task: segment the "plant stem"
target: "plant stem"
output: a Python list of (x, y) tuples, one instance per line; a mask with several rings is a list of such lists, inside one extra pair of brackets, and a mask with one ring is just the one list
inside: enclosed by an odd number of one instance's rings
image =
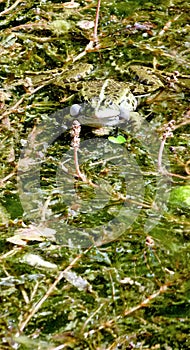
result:
[(73, 123), (72, 128), (72, 132), (71, 134), (73, 137), (72, 145), (74, 149), (74, 160), (76, 172), (78, 177), (82, 179), (82, 181), (87, 182), (87, 179), (85, 175), (81, 173), (79, 166), (78, 157), (78, 152), (80, 145), (80, 135), (81, 127), (80, 123), (76, 120), (74, 120)]
[(173, 135), (172, 130), (173, 132), (175, 120), (171, 120), (166, 126), (165, 124), (165, 128), (161, 142), (159, 151), (158, 156), (158, 170), (163, 174), (167, 172), (163, 170), (162, 163), (163, 152), (166, 140), (168, 137), (172, 137)]
[(98, 33), (97, 35), (98, 25), (99, 15), (101, 0), (98, 0), (96, 12), (95, 22), (94, 31), (93, 39), (94, 43), (96, 43), (97, 45), (98, 41)]

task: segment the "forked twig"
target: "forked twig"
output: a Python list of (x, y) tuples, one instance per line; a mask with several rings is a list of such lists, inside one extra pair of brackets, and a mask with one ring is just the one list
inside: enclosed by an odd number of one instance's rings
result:
[(85, 175), (81, 173), (79, 166), (78, 156), (78, 152), (80, 145), (80, 135), (81, 127), (80, 123), (76, 120), (74, 120), (72, 126), (71, 136), (73, 137), (72, 144), (72, 145), (74, 149), (74, 159), (75, 167), (77, 175), (82, 181), (87, 182), (87, 179)]
[(80, 170), (78, 158), (78, 152), (80, 145), (80, 135), (81, 127), (80, 123), (76, 120), (74, 120), (72, 125), (71, 136), (73, 137), (72, 144), (72, 145), (74, 149), (74, 162), (77, 175), (82, 181), (94, 187), (99, 187), (95, 184), (83, 174)]

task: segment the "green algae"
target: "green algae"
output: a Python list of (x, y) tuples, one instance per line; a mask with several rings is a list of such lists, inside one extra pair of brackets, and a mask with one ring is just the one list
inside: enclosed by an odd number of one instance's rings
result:
[[(189, 9), (188, 1), (147, 2), (137, 1), (102, 1), (99, 28), (100, 49), (84, 54), (81, 61), (95, 66), (92, 78), (106, 77), (108, 71), (115, 78), (118, 74), (112, 68), (116, 65), (139, 64), (157, 68), (167, 88), (151, 102), (142, 99), (138, 108), (151, 127), (156, 128), (156, 134), (162, 138), (167, 123), (173, 118), (176, 123), (172, 138), (168, 138), (165, 147), (167, 155), (166, 167), (170, 173), (180, 176), (168, 176), (164, 182), (158, 180), (159, 175), (145, 144), (141, 145), (140, 136), (146, 135), (144, 129), (138, 139), (127, 130), (123, 134), (126, 149), (135, 160), (143, 173), (144, 191), (133, 182), (138, 173), (132, 172), (128, 182), (135, 185), (139, 214), (134, 222), (126, 229), (126, 211), (122, 215), (122, 224), (117, 221), (113, 231), (109, 228), (109, 240), (104, 226), (117, 215), (129, 190), (125, 185), (125, 165), (118, 160), (104, 159), (98, 147), (88, 154), (88, 148), (80, 147), (86, 158), (81, 164), (82, 169), (95, 183), (102, 179), (102, 192), (72, 178), (65, 181), (64, 172), (68, 169), (67, 161), (74, 156), (70, 148), (71, 137), (68, 131), (46, 147), (45, 133), (38, 136), (36, 130), (43, 120), (50, 138), (53, 123), (60, 123), (61, 117), (52, 118), (53, 113), (71, 105), (69, 92), (54, 84), (54, 77), (61, 74), (85, 48), (93, 34), (93, 29), (84, 30), (77, 24), (81, 20), (94, 21), (96, 2), (80, 2), (79, 8), (67, 8), (57, 1), (40, 1), (18, 2), (14, 9), (9, 9), (15, 2), (0, 2), (1, 18), (1, 84), (0, 97), (2, 126), (0, 138), (1, 186), (0, 200), (1, 204), (1, 237), (0, 241), (1, 259), (0, 279), (1, 349), (117, 349), (186, 349), (190, 348), (189, 325), (189, 221), (188, 208), (183, 205), (188, 199), (187, 191), (189, 178), (189, 34), (187, 25)], [(27, 207), (22, 208), (18, 188), (17, 169), (22, 150), (28, 138), (33, 139), (41, 157), (46, 160), (40, 164), (40, 187), (34, 195), (37, 210), (30, 212), (30, 196), (25, 198), (31, 217), (27, 217)], [(163, 207), (156, 208), (155, 195), (159, 184), (162, 194), (174, 194), (172, 208), (165, 201)], [(85, 227), (95, 227), (93, 239), (78, 232), (80, 238), (72, 241), (72, 235), (67, 236), (68, 225), (72, 231)], [(57, 265), (59, 272), (41, 266), (30, 264), (24, 257), (33, 255), (52, 266)], [(92, 139), (91, 130), (85, 129), (81, 135), (81, 142)], [(35, 184), (31, 175), (26, 185), (29, 195)], [(23, 243), (12, 243), (6, 239), (16, 236), (23, 239)], [(101, 208), (96, 200), (97, 195), (105, 205)], [(46, 228), (57, 234), (51, 239)], [(148, 217), (151, 222), (148, 232), (145, 227)], [(83, 249), (79, 243), (80, 239), (89, 248)], [(176, 82), (172, 75), (175, 71), (179, 72)], [(44, 143), (44, 149), (38, 148), (41, 139)], [(71, 187), (74, 180), (75, 192), (69, 192)], [(68, 277), (68, 271), (61, 273), (70, 268), (73, 274)], [(92, 213), (86, 212), (89, 207), (94, 207)], [(113, 133), (112, 137), (117, 139), (119, 135)], [(96, 236), (100, 242), (95, 247)], [(68, 194), (63, 186), (68, 186)], [(79, 210), (83, 204), (83, 213)], [(75, 196), (70, 202), (71, 194)], [(101, 227), (96, 228), (97, 221)]]

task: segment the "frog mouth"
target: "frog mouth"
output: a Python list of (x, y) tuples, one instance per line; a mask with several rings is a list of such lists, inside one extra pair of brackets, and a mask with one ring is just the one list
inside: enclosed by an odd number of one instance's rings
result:
[(90, 126), (94, 127), (109, 126), (114, 126), (118, 124), (120, 119), (121, 114), (120, 109), (118, 106), (112, 106), (114, 105), (108, 106), (102, 105), (97, 108), (93, 108), (92, 106), (88, 104), (83, 104), (85, 105), (72, 105), (70, 109), (70, 115), (73, 117), (77, 118), (81, 124)]

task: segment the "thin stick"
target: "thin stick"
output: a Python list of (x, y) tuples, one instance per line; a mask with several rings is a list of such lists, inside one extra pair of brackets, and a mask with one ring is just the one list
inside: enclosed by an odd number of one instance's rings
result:
[(76, 120), (73, 121), (71, 136), (72, 134), (73, 138), (72, 145), (74, 149), (74, 160), (76, 172), (78, 177), (82, 179), (82, 181), (87, 182), (87, 179), (85, 175), (81, 173), (79, 166), (78, 156), (78, 152), (80, 145), (80, 135), (81, 127), (80, 123)]
[(12, 172), (2, 179), (0, 179), (0, 187), (2, 187), (5, 181), (6, 182), (8, 180), (16, 174), (16, 166), (15, 168)]
[(101, 330), (112, 326), (117, 321), (124, 317), (128, 316), (140, 309), (147, 306), (150, 302), (161, 294), (166, 292), (168, 287), (168, 284), (164, 284), (166, 285), (162, 285), (159, 290), (152, 294), (141, 302), (135, 306), (125, 310), (124, 311), (123, 313), (108, 321), (99, 326), (97, 329), (90, 330), (89, 332), (84, 333), (84, 337), (87, 338), (90, 334), (90, 336), (95, 333)]
[(158, 36), (163, 36), (170, 28), (173, 22), (177, 21), (181, 15), (180, 13), (179, 16), (178, 14), (175, 18), (174, 16), (174, 19), (170, 20), (166, 23), (162, 29), (158, 34)]
[(163, 174), (167, 173), (165, 172), (162, 166), (162, 164), (163, 152), (166, 140), (168, 137), (172, 137), (173, 135), (172, 131), (173, 131), (175, 121), (173, 120), (171, 120), (166, 126), (165, 124), (165, 129), (160, 146), (159, 152), (158, 155), (158, 170)]
[(17, 0), (14, 4), (5, 10), (0, 13), (0, 16), (2, 16), (8, 13), (13, 9), (21, 2), (23, 1), (21, 0)]
[(96, 12), (95, 22), (94, 29), (93, 40), (95, 44), (97, 44), (99, 40), (98, 41), (98, 36), (97, 32), (98, 28), (99, 15), (101, 0), (98, 0), (98, 2)]

